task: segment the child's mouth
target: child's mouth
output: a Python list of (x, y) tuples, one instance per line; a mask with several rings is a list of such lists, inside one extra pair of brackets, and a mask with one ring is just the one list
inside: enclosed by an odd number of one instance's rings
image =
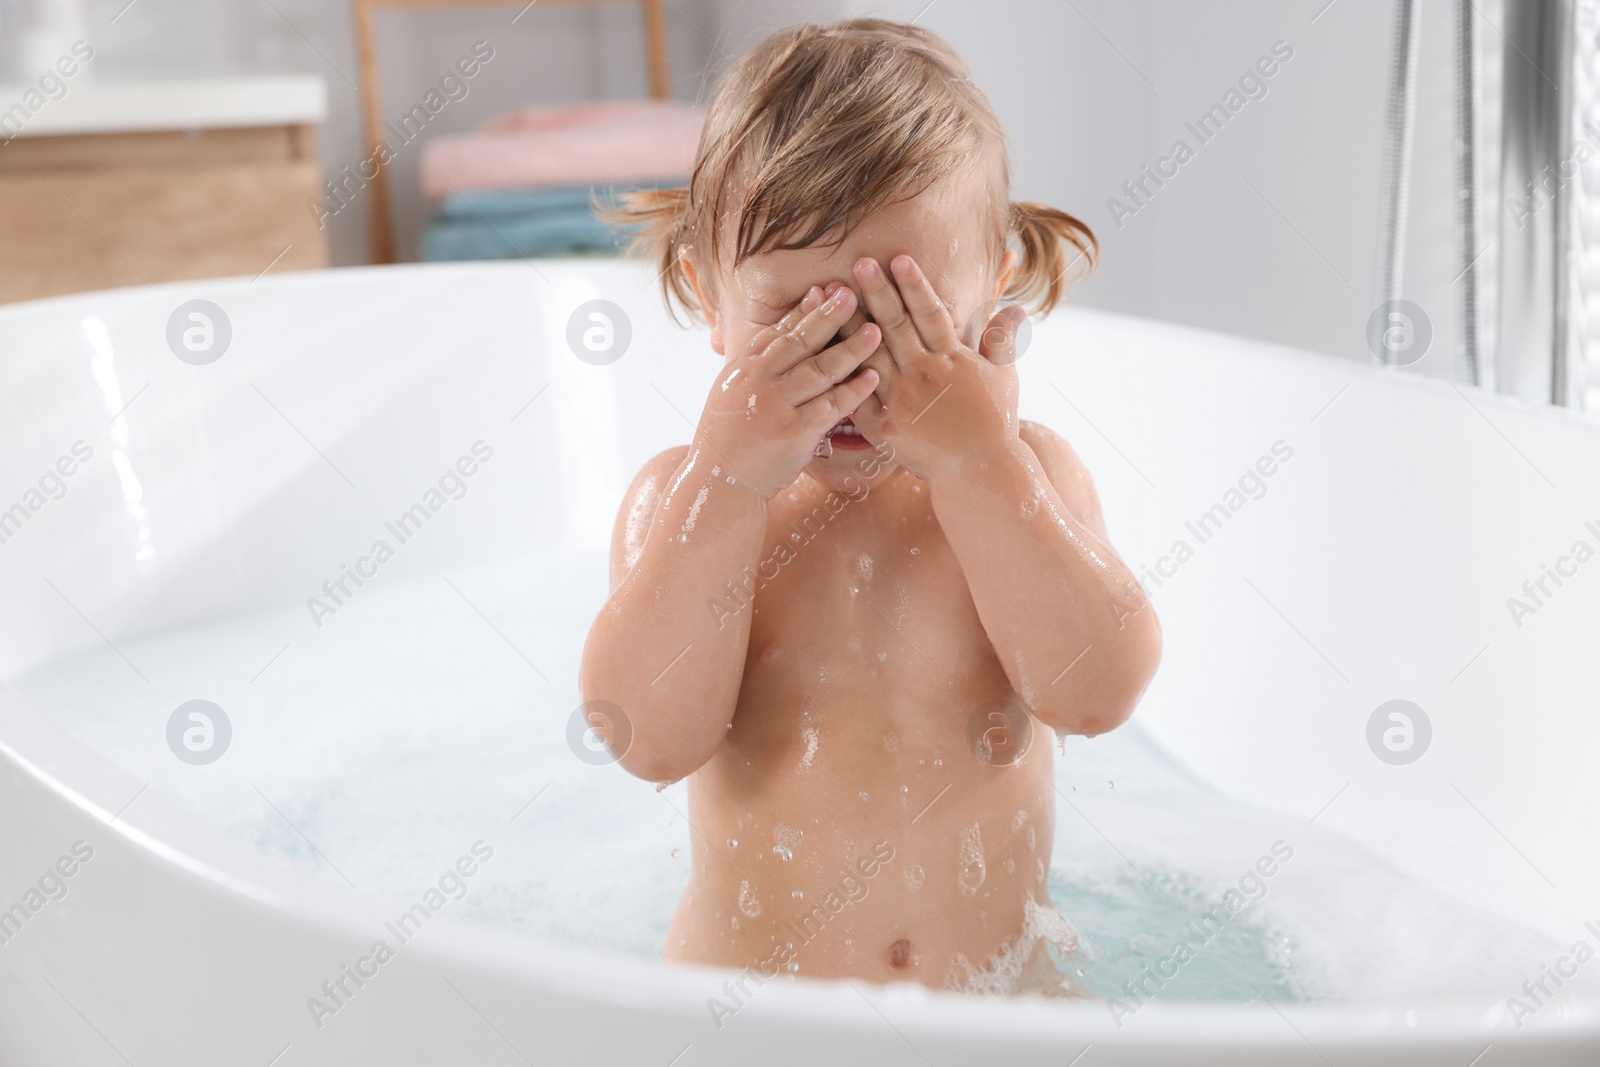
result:
[(870, 448), (870, 442), (863, 436), (850, 417), (846, 417), (827, 431), (824, 437), (834, 449), (855, 450)]

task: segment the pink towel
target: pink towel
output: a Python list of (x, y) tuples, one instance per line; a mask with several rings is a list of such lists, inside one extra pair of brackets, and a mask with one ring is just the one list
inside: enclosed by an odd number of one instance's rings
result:
[(640, 183), (689, 177), (705, 117), (702, 110), (678, 102), (647, 99), (594, 102), (567, 106), (523, 106), (467, 134), (440, 135), (424, 143), (420, 176), (426, 195), (438, 200), (456, 191), (541, 188), (578, 185)]

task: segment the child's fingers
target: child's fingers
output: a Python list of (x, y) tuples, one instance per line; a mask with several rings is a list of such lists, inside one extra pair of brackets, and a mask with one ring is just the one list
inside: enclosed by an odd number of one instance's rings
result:
[[(850, 337), (865, 324), (869, 321), (864, 308), (858, 300), (858, 306), (839, 331), (842, 337)], [(845, 284), (835, 280), (825, 287), (825, 295), (830, 295), (837, 288)]]
[(798, 304), (777, 322), (758, 331), (753, 335), (749, 345), (750, 353), (760, 353), (774, 340), (781, 335), (794, 329), (799, 322), (808, 314), (813, 311), (828, 294), (814, 284)]
[(841, 287), (830, 297), (804, 316), (790, 329), (779, 335), (767, 347), (760, 358), (768, 361), (771, 374), (784, 375), (802, 360), (814, 355), (826, 345), (855, 309), (856, 301), (854, 293), (846, 287)]
[(897, 367), (922, 349), (921, 339), (893, 284), (875, 259), (865, 258), (855, 264), (854, 273), (862, 289), (863, 299), (872, 318), (882, 329), (887, 347)]
[(933, 352), (952, 353), (958, 350), (960, 341), (948, 310), (937, 295), (928, 279), (911, 256), (903, 254), (893, 257), (890, 265), (898, 285), (898, 291), (926, 348)]
[(850, 337), (826, 349), (814, 357), (798, 364), (787, 377), (793, 389), (793, 399), (797, 406), (812, 400), (848, 377), (878, 349), (882, 333), (875, 324), (868, 323)]
[(842, 382), (801, 406), (799, 410), (804, 414), (806, 423), (819, 435), (843, 418), (852, 414), (872, 393), (878, 383), (878, 373), (869, 367), (855, 377)]

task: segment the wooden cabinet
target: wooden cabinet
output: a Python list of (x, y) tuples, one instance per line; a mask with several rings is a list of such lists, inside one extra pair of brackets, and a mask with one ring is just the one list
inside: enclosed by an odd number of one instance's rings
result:
[(323, 83), (313, 78), (257, 78), (74, 86), (70, 95), (42, 109), (18, 135), (0, 145), (0, 301), (13, 301), (86, 290), (214, 276), (324, 267), (328, 260), (326, 236), (309, 204), (322, 200), (322, 174), (315, 152), (314, 129), (326, 109)]

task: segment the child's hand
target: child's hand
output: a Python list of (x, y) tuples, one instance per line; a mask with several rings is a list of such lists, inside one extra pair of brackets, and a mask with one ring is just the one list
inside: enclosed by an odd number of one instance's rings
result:
[(874, 259), (862, 259), (854, 268), (866, 307), (883, 331), (885, 352), (871, 362), (883, 371), (875, 394), (861, 405), (852, 418), (873, 445), (890, 443), (897, 462), (930, 483), (958, 472), (965, 462), (992, 454), (1017, 438), (1017, 377), (1006, 358), (1024, 311), (1012, 306), (1001, 311), (986, 324), (976, 352), (962, 341), (948, 311), (910, 255), (899, 255), (891, 262), (899, 289)]
[(873, 324), (864, 325), (838, 344), (823, 348), (857, 308), (855, 294), (843, 287), (828, 298), (818, 286), (812, 286), (803, 300), (780, 321), (754, 335), (746, 351), (735, 355), (713, 386), (697, 430), (696, 445), (706, 444), (709, 456), (724, 458), (733, 476), (768, 499), (793, 482), (812, 457), (822, 435), (843, 417), (850, 416), (879, 383), (879, 373), (871, 368), (846, 381), (878, 347), (883, 333)]

